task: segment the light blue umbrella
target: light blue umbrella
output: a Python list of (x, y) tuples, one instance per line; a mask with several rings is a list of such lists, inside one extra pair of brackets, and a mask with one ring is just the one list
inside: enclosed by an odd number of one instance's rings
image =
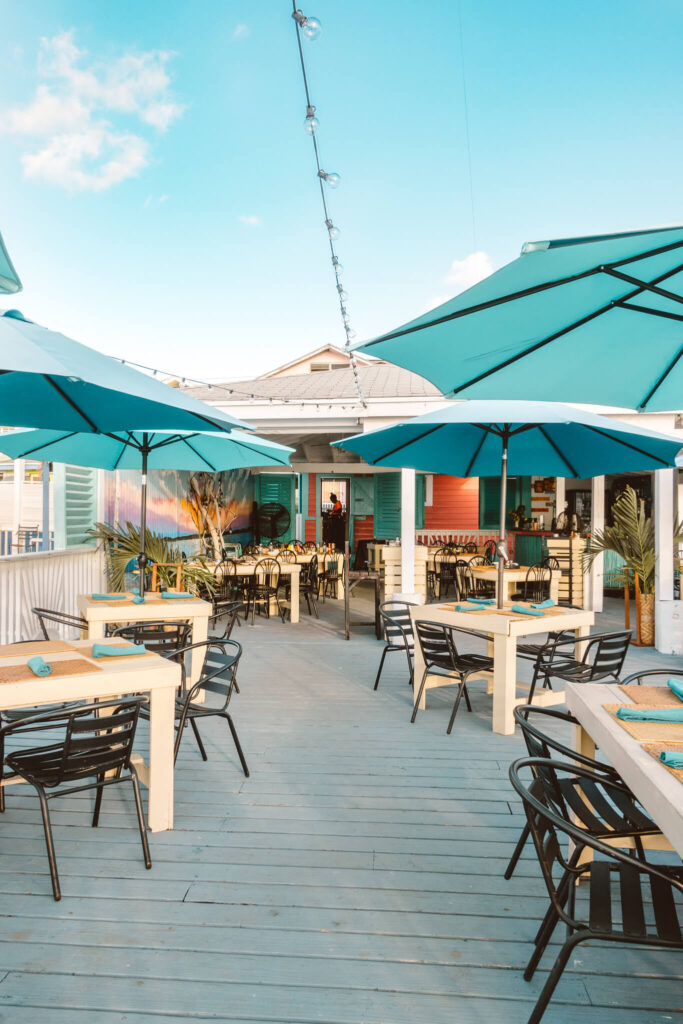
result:
[(578, 402), (660, 411), (681, 409), (683, 402), (683, 227), (593, 237), (526, 243), (519, 258), (453, 299), (385, 335), (354, 347), (428, 377), (447, 397), (502, 398), (512, 395), (530, 399)]
[(557, 403), (473, 400), (465, 402), (453, 402), (432, 412), (388, 427), (334, 442), (335, 446), (354, 452), (371, 465), (414, 468), (422, 471), (459, 476), (501, 476), (498, 604), (502, 607), (507, 478), (507, 473), (585, 478), (603, 474), (651, 470), (675, 466), (681, 440)]
[[(226, 414), (59, 333), (51, 331), (28, 320), (17, 310), (0, 312), (0, 425), (9, 426), (56, 428), (71, 431), (105, 432), (148, 427), (172, 430), (229, 430), (235, 427), (250, 429), (249, 425)], [(189, 347), (195, 339), (188, 339)]]
[(142, 469), (140, 551), (138, 562), (140, 570), (140, 593), (144, 595), (144, 568), (147, 562), (145, 551), (147, 475), (149, 469), (166, 469), (217, 472), (231, 469), (255, 467), (289, 467), (289, 456), (295, 449), (237, 430), (228, 433), (194, 432), (132, 431), (100, 434), (46, 430), (15, 431), (0, 437), (0, 450), (13, 459), (32, 458), (111, 470), (124, 469)]
[(21, 282), (15, 270), (1, 235), (0, 236), (0, 293), (7, 294), (19, 292), (22, 287)]

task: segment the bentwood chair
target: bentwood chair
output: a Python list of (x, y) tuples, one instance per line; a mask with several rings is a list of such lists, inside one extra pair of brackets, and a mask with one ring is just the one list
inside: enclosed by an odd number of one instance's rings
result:
[(447, 547), (443, 547), (435, 552), (433, 560), (434, 569), (435, 589), (440, 599), (446, 597), (451, 589), (455, 590), (457, 595), (457, 586), (456, 573), (457, 557), (453, 551)]
[(552, 575), (551, 568), (540, 562), (532, 565), (528, 568), (525, 580), (519, 592), (513, 595), (513, 599), (521, 599), (530, 602), (540, 602), (549, 599)]
[(271, 601), (275, 601), (278, 613), (282, 617), (282, 609), (279, 596), (280, 574), (280, 563), (273, 557), (262, 558), (255, 566), (253, 575), (249, 577), (245, 598), (245, 621), (247, 620), (251, 608), (251, 621), (253, 626), (256, 606), (266, 609), (266, 618), (270, 618)]
[(534, 692), (539, 678), (543, 679), (543, 687), (552, 688), (551, 679), (558, 679), (564, 682), (620, 682), (620, 675), (632, 636), (631, 631), (619, 631), (589, 636), (580, 642), (585, 644), (583, 656), (579, 661), (565, 653), (567, 646), (577, 644), (576, 638), (554, 641), (552, 647), (552, 657), (548, 657), (547, 652), (539, 651), (527, 702), (532, 705)]
[(296, 556), (295, 552), (287, 549), (282, 549), (276, 557), (278, 561), (282, 564), (296, 564)]
[[(617, 804), (592, 803), (595, 793), (585, 778), (577, 781), (576, 789), (583, 802), (580, 808), (583, 820), (590, 823), (594, 833), (600, 838), (612, 840), (621, 836), (625, 847), (634, 847), (639, 857), (645, 859), (642, 837), (661, 834), (660, 830), (640, 807), (617, 771), (610, 765), (596, 760), (569, 747), (543, 729), (548, 726), (561, 725), (574, 727), (580, 723), (570, 713), (547, 707), (524, 706), (515, 708), (513, 713), (516, 723), (520, 726), (529, 755), (534, 758), (558, 759), (558, 755), (570, 765), (574, 763), (589, 769), (598, 776), (606, 778), (628, 791), (628, 797), (621, 798)], [(528, 822), (522, 831), (504, 875), (507, 880), (511, 878), (530, 834)], [(543, 782), (539, 779), (533, 783), (534, 796), (542, 792)], [(556, 782), (558, 799), (562, 799), (560, 783)], [(562, 806), (569, 814), (569, 808), (566, 803)]]
[[(212, 717), (223, 718), (227, 722), (245, 777), (250, 775), (233, 720), (228, 710), (233, 691), (236, 690), (236, 676), (243, 647), (235, 640), (211, 640), (190, 645), (178, 653), (184, 662), (184, 655), (190, 651), (204, 652), (204, 662), (199, 680), (187, 690), (184, 671), (180, 695), (176, 699), (176, 735), (174, 751), (174, 762), (177, 758), (185, 728), (190, 724), (203, 761), (209, 760), (199, 731), (198, 723)], [(197, 700), (201, 694), (205, 698), (201, 701)]]
[(405, 654), (407, 659), (409, 672), (409, 686), (413, 683), (414, 636), (412, 619), (410, 613), (410, 604), (399, 601), (386, 601), (380, 605), (379, 611), (381, 618), (385, 642), (373, 690), (377, 691), (385, 659), (388, 653), (397, 652)]
[(496, 544), (494, 540), (488, 540), (485, 545), (483, 552), (484, 556), (492, 565), (496, 557), (497, 553)]
[(457, 693), (451, 717), (446, 732), (450, 735), (461, 699), (464, 695), (468, 712), (472, 710), (466, 683), (471, 676), (480, 676), (485, 672), (493, 672), (493, 659), (487, 656), (472, 654), (460, 654), (457, 649), (453, 634), (453, 630), (441, 623), (417, 620), (414, 624), (416, 641), (419, 645), (425, 665), (410, 723), (414, 723), (424, 691), (428, 675), (439, 676), (451, 682), (457, 680)]
[(299, 582), (299, 594), (305, 598), (309, 615), (314, 614), (316, 618), (319, 618), (318, 606), (317, 604), (319, 593), (318, 559), (315, 554), (307, 565), (302, 566)]
[(138, 825), (146, 868), (152, 868), (136, 771), (131, 758), (140, 709), (146, 698), (139, 697), (82, 705), (74, 709), (32, 715), (0, 728), (0, 746), (4, 749), (8, 738), (27, 733), (35, 740), (35, 733), (48, 733), (49, 742), (12, 751), (4, 760), (2, 767), (3, 779), (20, 778), (36, 790), (40, 803), (54, 897), (58, 901), (61, 895), (48, 803), (51, 799), (95, 789), (96, 793), (92, 822), (93, 828), (98, 825), (104, 787), (131, 782), (134, 793)]
[[(531, 980), (559, 922), (566, 926), (566, 936), (527, 1024), (539, 1024), (566, 965), (576, 948), (586, 941), (683, 951), (681, 904), (683, 886), (681, 865), (652, 865), (608, 844), (588, 827), (568, 819), (557, 799), (555, 782), (562, 792), (575, 791), (578, 780), (585, 780), (591, 787), (595, 799), (610, 805), (628, 798), (628, 792), (615, 782), (595, 776), (589, 769), (542, 758), (524, 758), (510, 767), (510, 781), (522, 801), (550, 901), (548, 910), (536, 936), (534, 949), (524, 973), (525, 981)], [(544, 783), (543, 797), (534, 794), (524, 776), (528, 774)], [(589, 881), (585, 896), (577, 909), (578, 883), (583, 877)], [(581, 863), (579, 858), (587, 849), (593, 852), (592, 860)], [(567, 857), (563, 854), (569, 840), (574, 851)], [(581, 958), (591, 955), (587, 949)]]
[(336, 556), (323, 557), (323, 571), (320, 575), (320, 590), (322, 594), (323, 603), (325, 603), (326, 596), (336, 597), (337, 589), (342, 577), (339, 567), (338, 560)]

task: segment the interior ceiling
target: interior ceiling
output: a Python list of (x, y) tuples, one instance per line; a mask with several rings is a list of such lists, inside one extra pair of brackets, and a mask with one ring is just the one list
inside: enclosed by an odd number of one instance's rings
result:
[[(318, 433), (305, 435), (297, 434), (288, 435), (279, 433), (271, 439), (295, 449), (295, 453), (291, 458), (292, 462), (321, 463), (358, 464), (362, 462), (360, 456), (331, 446), (332, 441), (339, 439), (339, 434), (333, 435), (325, 435)], [(264, 437), (269, 437), (265, 432), (261, 432)]]

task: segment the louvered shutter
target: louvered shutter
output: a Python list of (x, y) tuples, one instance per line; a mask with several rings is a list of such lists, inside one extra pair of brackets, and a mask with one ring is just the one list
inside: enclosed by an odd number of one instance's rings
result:
[(87, 543), (94, 543), (87, 535), (87, 530), (95, 524), (97, 512), (97, 470), (91, 468), (54, 464), (54, 494), (55, 548), (71, 547)]

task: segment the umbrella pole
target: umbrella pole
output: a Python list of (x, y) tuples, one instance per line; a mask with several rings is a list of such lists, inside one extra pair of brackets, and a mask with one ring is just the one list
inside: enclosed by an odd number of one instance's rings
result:
[(501, 474), (500, 491), (500, 537), (498, 550), (497, 608), (504, 608), (504, 591), (505, 581), (504, 577), (505, 559), (503, 555), (506, 539), (506, 524), (507, 482), (508, 446), (508, 433), (506, 429), (502, 436)]
[(140, 597), (144, 597), (145, 589), (145, 570), (147, 562), (147, 557), (145, 551), (146, 527), (147, 485), (148, 437), (146, 433), (143, 436), (142, 461), (141, 493), (140, 538), (140, 549), (138, 557), (139, 579), (139, 589)]

